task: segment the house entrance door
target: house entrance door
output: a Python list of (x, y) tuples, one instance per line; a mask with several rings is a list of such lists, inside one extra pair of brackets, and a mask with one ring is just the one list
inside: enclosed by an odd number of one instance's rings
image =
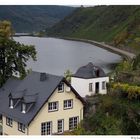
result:
[(99, 82), (96, 82), (95, 85), (95, 93), (99, 93)]

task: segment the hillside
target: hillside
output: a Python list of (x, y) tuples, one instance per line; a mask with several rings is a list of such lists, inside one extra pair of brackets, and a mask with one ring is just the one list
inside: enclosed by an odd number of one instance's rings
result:
[(136, 52), (140, 51), (140, 6), (97, 6), (93, 7), (88, 7), (86, 8), (82, 7), (77, 9), (71, 14), (52, 27), (47, 33), (48, 35), (53, 36), (71, 37), (89, 39), (108, 43), (112, 45), (126, 49), (130, 51), (135, 51)]
[(72, 12), (75, 8), (71, 7), (63, 6), (24, 6), (20, 5), (16, 6), (2, 6), (1, 4), (0, 9), (0, 20), (10, 20), (12, 23), (14, 30), (16, 30), (16, 32), (23, 32), (38, 31), (50, 27), (59, 21)]

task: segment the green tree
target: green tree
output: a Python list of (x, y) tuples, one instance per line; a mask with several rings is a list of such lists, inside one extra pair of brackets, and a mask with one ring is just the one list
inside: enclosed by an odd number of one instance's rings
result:
[[(87, 111), (89, 112), (88, 115), (86, 115), (83, 121), (83, 129), (79, 129), (82, 130), (86, 130), (87, 133), (88, 131), (88, 134), (104, 135), (119, 135), (123, 134), (127, 135), (132, 134), (139, 134), (140, 130), (140, 117), (138, 109), (139, 109), (139, 102), (133, 101), (128, 100), (127, 98), (123, 98), (114, 93), (111, 95), (102, 95), (98, 96), (100, 100), (100, 104), (96, 107), (96, 111), (95, 114), (92, 110), (88, 109)], [(83, 132), (86, 133), (84, 131), (80, 131), (82, 134)], [(93, 100), (92, 96), (91, 99), (92, 100)]]
[[(128, 74), (131, 75), (131, 74), (133, 70), (133, 64), (132, 60), (124, 60), (118, 64), (115, 69), (110, 75), (111, 79), (113, 79), (113, 82), (118, 81), (116, 82), (121, 81), (122, 82), (123, 80), (123, 82), (127, 81), (126, 78), (129, 77)], [(122, 77), (125, 76), (127, 77)]]
[(120, 63), (118, 65), (115, 70), (116, 72), (125, 71), (132, 71), (132, 62), (128, 60), (125, 60)]
[(133, 60), (133, 69), (136, 70), (140, 69), (140, 54), (138, 54)]
[(122, 124), (121, 128), (124, 135), (139, 135), (140, 133), (140, 116), (138, 112), (131, 108), (131, 110), (129, 107), (128, 109), (124, 115), (123, 116), (122, 120)]
[(67, 70), (64, 74), (65, 77), (67, 81), (71, 82), (71, 80), (72, 72), (69, 70)]
[(83, 124), (84, 124), (83, 126), (86, 131), (90, 133), (88, 134), (101, 135), (115, 135), (115, 134), (117, 135), (122, 134), (121, 131), (120, 127), (121, 121), (113, 116), (114, 115), (110, 116), (112, 115), (107, 115), (107, 113), (102, 110), (99, 111), (99, 109), (96, 113), (89, 116), (85, 118)]
[(34, 47), (35, 46), (29, 45), (20, 44), (20, 43), (13, 40), (12, 37), (13, 32), (12, 30), (11, 23), (7, 21), (0, 21), (0, 86), (1, 86), (5, 83), (7, 79), (13, 75), (13, 73), (16, 73), (17, 71), (22, 79), (26, 74), (26, 69), (25, 71), (26, 63), (31, 57), (34, 60), (36, 60), (36, 51)]
[(11, 23), (9, 21), (3, 20), (5, 21), (0, 21), (0, 38), (2, 39), (3, 38), (7, 39), (11, 37), (12, 37), (12, 36), (14, 32), (12, 28)]

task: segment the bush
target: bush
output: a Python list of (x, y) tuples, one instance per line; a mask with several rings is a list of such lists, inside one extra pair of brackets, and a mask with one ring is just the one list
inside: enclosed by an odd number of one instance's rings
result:
[(112, 87), (114, 90), (115, 92), (116, 90), (119, 91), (117, 90), (121, 91), (122, 96), (123, 94), (127, 95), (127, 98), (131, 100), (134, 99), (139, 99), (140, 97), (140, 87), (138, 86), (137, 86), (126, 84), (124, 84), (116, 83), (112, 85)]

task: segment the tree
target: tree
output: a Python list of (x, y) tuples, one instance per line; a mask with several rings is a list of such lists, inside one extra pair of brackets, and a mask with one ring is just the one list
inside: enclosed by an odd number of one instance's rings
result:
[(139, 135), (140, 133), (140, 116), (138, 112), (131, 108), (130, 107), (124, 115), (123, 114), (122, 123), (122, 128), (121, 126), (123, 134), (126, 135)]
[(111, 79), (114, 79), (112, 81), (114, 82), (116, 81), (119, 82), (117, 81), (122, 82), (128, 81), (127, 82), (130, 80), (132, 79), (130, 79), (132, 74), (133, 68), (133, 64), (132, 60), (124, 60), (118, 64), (115, 69), (111, 74)]
[(140, 69), (140, 54), (138, 54), (133, 60), (133, 69), (136, 70)]
[(67, 81), (71, 82), (71, 80), (72, 72), (69, 70), (67, 70), (64, 74), (65, 77)]
[(0, 86), (1, 86), (5, 83), (7, 79), (13, 75), (13, 73), (19, 72), (20, 78), (23, 78), (26, 74), (26, 69), (25, 71), (26, 63), (31, 57), (34, 60), (36, 60), (36, 51), (34, 47), (35, 46), (29, 45), (25, 45), (15, 41), (12, 39), (13, 29), (12, 31), (11, 23), (7, 21), (0, 21)]
[(104, 110), (99, 110), (94, 114), (92, 114), (86, 117), (83, 122), (83, 130), (86, 130), (89, 134), (94, 135), (92, 134), (97, 135), (109, 135), (122, 134), (121, 131), (120, 127), (121, 121), (113, 116), (114, 115), (110, 116), (112, 115), (107, 115), (106, 112), (102, 111)]
[(12, 36), (14, 32), (12, 28), (11, 23), (9, 21), (3, 20), (5, 21), (0, 21), (0, 38), (3, 38), (7, 39), (11, 37), (12, 37)]

